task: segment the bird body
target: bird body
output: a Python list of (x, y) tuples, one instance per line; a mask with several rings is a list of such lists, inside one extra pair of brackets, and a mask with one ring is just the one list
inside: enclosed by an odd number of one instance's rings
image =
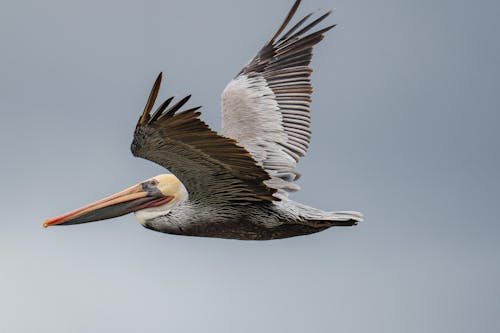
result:
[(133, 212), (144, 227), (157, 231), (181, 235), (251, 240), (270, 240), (314, 233), (335, 226), (351, 226), (362, 220), (362, 214), (351, 211), (327, 212), (298, 203), (289, 198), (289, 193), (300, 189), (295, 182), (301, 175), (295, 167), (309, 146), (311, 136), (310, 123), (310, 110), (312, 87), (310, 82), (312, 49), (334, 25), (310, 32), (328, 16), (330, 11), (309, 23), (310, 13), (285, 32), (301, 1), (296, 0), (282, 25), (256, 55), (225, 88), (222, 94), (222, 135), (212, 130), (200, 118), (199, 107), (184, 109), (190, 95), (171, 105), (173, 97), (167, 99), (152, 113), (160, 89), (162, 74), (158, 76), (151, 91), (144, 110), (137, 123), (131, 148), (134, 156), (144, 158), (161, 165), (173, 173), (159, 175), (104, 199), (61, 216), (46, 221), (43, 226), (78, 224), (110, 218)]
[(208, 200), (191, 200), (187, 197), (169, 210), (164, 207), (160, 207), (142, 210), (135, 212), (137, 218), (144, 227), (156, 231), (172, 234), (205, 237), (211, 237), (246, 240), (267, 240), (285, 238), (319, 232), (334, 225), (341, 226), (352, 225), (353, 218), (361, 219), (361, 215), (355, 212), (344, 212), (328, 213), (293, 201), (287, 198), (278, 202), (260, 203), (254, 203), (242, 205), (224, 205)]

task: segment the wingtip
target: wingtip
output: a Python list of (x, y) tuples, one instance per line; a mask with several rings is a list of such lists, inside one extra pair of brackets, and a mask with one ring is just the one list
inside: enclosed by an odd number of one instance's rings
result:
[(163, 76), (162, 72), (160, 72), (157, 77), (154, 83), (147, 101), (143, 112), (139, 120), (138, 124), (142, 125), (148, 122), (150, 118), (150, 113), (154, 105), (162, 82), (162, 76)]
[(302, 0), (295, 0), (295, 1), (288, 13), (285, 19), (281, 25), (275, 33), (270, 40), (270, 43), (273, 43), (278, 37), (286, 27), (295, 14), (300, 5), (301, 1)]
[(326, 32), (336, 27), (337, 25), (338, 24), (334, 24), (330, 26), (329, 26), (324, 29), (325, 31), (323, 32)]
[(163, 73), (164, 72), (160, 71), (155, 81), (155, 85), (156, 83), (160, 83), (161, 85), (163, 77)]

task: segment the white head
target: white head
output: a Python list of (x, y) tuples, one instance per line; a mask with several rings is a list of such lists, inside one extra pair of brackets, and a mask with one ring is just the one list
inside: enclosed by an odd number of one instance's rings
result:
[(144, 224), (149, 220), (168, 214), (174, 207), (188, 198), (188, 193), (185, 187), (178, 179), (178, 178), (171, 174), (161, 174), (145, 181), (144, 183), (150, 182), (157, 183), (156, 188), (166, 197), (173, 197), (171, 200), (162, 205), (143, 209), (135, 211), (135, 215), (139, 222), (139, 223)]

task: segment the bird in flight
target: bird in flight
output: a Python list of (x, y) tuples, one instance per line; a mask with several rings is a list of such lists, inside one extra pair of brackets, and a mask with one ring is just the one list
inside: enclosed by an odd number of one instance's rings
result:
[(311, 136), (310, 123), (310, 111), (312, 88), (310, 80), (311, 70), (310, 65), (313, 47), (324, 38), (324, 34), (336, 25), (316, 28), (331, 13), (328, 12), (313, 20), (310, 13), (288, 29), (289, 24), (301, 1), (296, 0), (280, 27), (254, 57), (225, 88), (222, 94), (222, 135), (210, 129), (200, 118), (199, 107), (185, 108), (190, 95), (173, 104), (173, 97), (168, 98), (153, 111), (162, 80), (162, 73), (157, 77), (135, 129), (131, 150), (134, 156), (150, 160), (170, 170), (173, 174), (161, 174), (106, 198), (63, 215), (45, 221), (43, 226), (70, 225), (103, 220), (134, 212), (141, 225), (149, 229), (171, 234), (246, 240), (271, 240), (315, 233), (334, 226), (353, 226), (362, 220), (362, 214), (354, 211), (326, 212), (291, 200), (288, 194), (299, 189), (295, 181), (301, 176), (295, 167), (309, 146)]

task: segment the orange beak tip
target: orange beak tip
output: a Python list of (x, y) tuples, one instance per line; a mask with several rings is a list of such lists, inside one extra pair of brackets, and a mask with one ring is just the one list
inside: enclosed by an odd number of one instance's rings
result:
[(46, 228), (50, 225), (48, 221), (49, 220), (45, 221), (42, 225), (45, 229)]

